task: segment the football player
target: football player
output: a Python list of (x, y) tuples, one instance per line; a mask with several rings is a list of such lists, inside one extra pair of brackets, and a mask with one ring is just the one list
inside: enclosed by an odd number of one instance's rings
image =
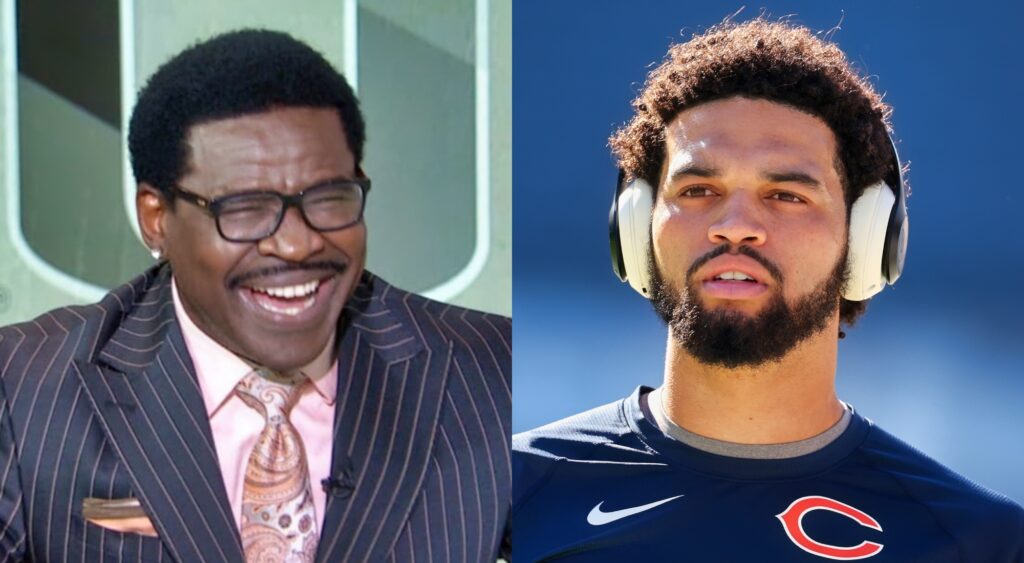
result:
[(652, 71), (634, 104), (634, 118), (610, 138), (621, 171), (610, 218), (613, 265), (619, 276), (648, 299), (669, 327), (663, 386), (641, 387), (624, 399), (514, 437), (513, 560), (518, 561), (839, 561), (1024, 562), (1024, 509), (962, 477), (887, 433), (836, 396), (835, 371), (841, 330), (865, 311), (865, 301), (901, 275), (908, 229), (903, 169), (890, 136), (890, 108), (836, 45), (793, 23), (758, 18), (744, 23), (726, 22), (671, 48), (663, 63)]

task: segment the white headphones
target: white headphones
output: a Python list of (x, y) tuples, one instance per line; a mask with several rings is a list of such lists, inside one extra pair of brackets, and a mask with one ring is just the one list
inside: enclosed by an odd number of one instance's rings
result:
[[(842, 297), (851, 301), (862, 301), (868, 299), (883, 289), (886, 284), (893, 285), (901, 275), (905, 260), (909, 231), (909, 225), (906, 207), (906, 188), (898, 155), (890, 139), (893, 166), (885, 179), (865, 189), (852, 206), (850, 218), (848, 263), (850, 276)], [(628, 281), (633, 288), (646, 298), (650, 298), (651, 283), (648, 266), (649, 260), (654, 191), (643, 179), (635, 179), (626, 184), (624, 171), (620, 170), (617, 190), (609, 213), (609, 232), (613, 270), (623, 282)]]

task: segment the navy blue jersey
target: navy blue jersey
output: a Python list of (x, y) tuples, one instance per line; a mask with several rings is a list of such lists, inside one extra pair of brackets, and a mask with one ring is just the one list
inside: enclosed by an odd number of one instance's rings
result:
[(813, 562), (863, 559), (870, 562), (1024, 562), (1024, 510), (1009, 499), (985, 489), (946, 468), (854, 412), (845, 431), (819, 451), (788, 459), (746, 459), (710, 454), (668, 437), (644, 414), (640, 401), (647, 388), (640, 388), (628, 398), (513, 437), (514, 498), (512, 528), (512, 558), (515, 563), (542, 561), (604, 561)]

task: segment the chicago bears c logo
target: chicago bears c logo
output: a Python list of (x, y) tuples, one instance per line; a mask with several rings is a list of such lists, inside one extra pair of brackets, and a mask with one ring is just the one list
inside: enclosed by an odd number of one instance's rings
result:
[(853, 560), (867, 558), (877, 554), (882, 550), (884, 545), (866, 540), (855, 546), (849, 547), (834, 546), (816, 541), (807, 535), (803, 529), (802, 520), (805, 515), (814, 510), (828, 510), (850, 518), (863, 526), (882, 531), (880, 524), (869, 515), (851, 506), (823, 496), (805, 496), (792, 502), (786, 510), (777, 515), (791, 541), (804, 550), (815, 555), (836, 560)]

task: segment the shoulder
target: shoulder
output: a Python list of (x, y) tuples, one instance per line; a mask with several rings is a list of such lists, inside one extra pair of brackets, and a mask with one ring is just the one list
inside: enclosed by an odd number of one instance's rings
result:
[(968, 553), (990, 553), (992, 558), (978, 560), (1008, 560), (1011, 553), (1018, 557), (1024, 557), (1024, 508), (1007, 497), (980, 485), (942, 464), (886, 431), (873, 424), (861, 450), (867, 461), (873, 468), (886, 474), (899, 486), (910, 499), (924, 506), (935, 519), (940, 528)]
[(27, 423), (36, 401), (41, 397), (47, 400), (57, 395), (71, 376), (71, 361), (78, 355), (87, 354), (88, 342), (93, 341), (105, 312), (96, 305), (59, 308), (45, 313), (31, 320), (0, 328), (0, 402), (0, 412), (8, 408), (16, 425)]
[(511, 353), (511, 318), (448, 304), (397, 288), (379, 277), (369, 274), (375, 296), (402, 322), (408, 323), (427, 344), (449, 343), (457, 349), (485, 349), (510, 359)]
[(84, 331), (102, 320), (106, 312), (97, 304), (92, 305), (63, 307), (46, 312), (33, 319), (0, 328), (0, 366), (6, 366), (5, 373), (11, 368), (10, 361), (55, 344), (62, 345), (70, 339), (77, 341), (81, 339)]
[(635, 440), (624, 411), (625, 400), (619, 400), (513, 436), (512, 443), (512, 461), (515, 496), (514, 504), (520, 504), (547, 485), (560, 466), (589, 466), (596, 462), (622, 463), (644, 461), (649, 454), (642, 443)]
[(158, 268), (154, 268), (111, 291), (98, 302), (92, 304), (67, 306), (51, 310), (33, 319), (0, 328), (0, 375), (7, 379), (45, 360), (45, 365), (52, 366), (60, 351), (59, 357), (90, 357), (118, 327), (126, 315), (160, 275)]
[(531, 456), (553, 460), (570, 457), (576, 459), (585, 457), (595, 448), (602, 445), (617, 442), (631, 432), (623, 412), (623, 400), (616, 401), (513, 436), (513, 452), (525, 457)]

